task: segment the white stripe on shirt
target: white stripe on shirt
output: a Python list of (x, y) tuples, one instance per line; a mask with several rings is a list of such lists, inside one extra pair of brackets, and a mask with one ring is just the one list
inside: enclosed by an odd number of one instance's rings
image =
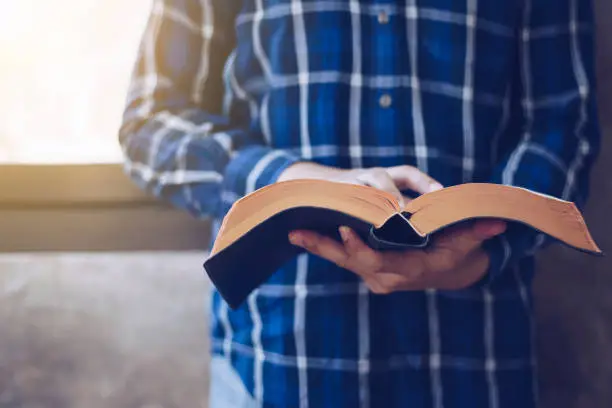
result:
[(188, 171), (179, 170), (159, 172), (144, 164), (136, 162), (126, 161), (125, 166), (128, 173), (132, 172), (137, 173), (142, 180), (148, 183), (155, 182), (165, 185), (178, 185), (186, 183), (197, 183), (212, 182), (214, 183), (222, 181), (223, 176), (219, 173), (214, 171), (209, 171), (187, 170)]
[(225, 357), (229, 360), (231, 360), (232, 343), (233, 331), (229, 318), (229, 309), (227, 304), (223, 299), (218, 303), (220, 303), (218, 315), (219, 316), (219, 320), (224, 331), (224, 338), (222, 347)]
[(271, 162), (277, 158), (285, 155), (284, 151), (278, 150), (272, 150), (261, 158), (259, 160), (248, 175), (246, 182), (246, 189), (245, 194), (248, 194), (256, 190), (258, 180), (261, 175), (266, 168)]
[[(409, 0), (406, 7), (407, 29), (407, 37), (409, 49), (411, 71), (412, 115), (418, 168), (424, 173), (428, 173), (428, 156), (420, 90), (418, 66), (418, 23), (419, 11), (415, 0)], [(433, 400), (434, 408), (443, 408), (443, 394), (441, 380), (441, 366), (440, 333), (436, 294), (435, 289), (426, 291), (429, 332), (430, 357), (429, 362), (431, 389), (431, 393)]]
[(443, 392), (441, 374), (442, 363), (440, 330), (439, 323), (439, 316), (438, 312), (436, 290), (427, 290), (426, 293), (429, 331), (429, 364), (431, 387), (431, 392), (434, 408), (443, 408)]
[(474, 122), (473, 102), (474, 86), (474, 65), (476, 42), (475, 42), (477, 18), (477, 10), (478, 4), (477, 0), (469, 0), (467, 6), (466, 23), (466, 45), (464, 69), (463, 99), (462, 116), (464, 134), (463, 181), (465, 183), (471, 182), (473, 178), (474, 168), (475, 147)]
[(495, 324), (494, 301), (493, 296), (489, 290), (485, 289), (483, 294), (484, 296), (484, 334), (485, 356), (485, 367), (489, 393), (489, 408), (499, 408), (499, 395), (496, 374), (497, 369), (496, 365), (495, 350)]
[(308, 254), (300, 254), (297, 259), (297, 265), (295, 286), (294, 317), (294, 329), (298, 380), (299, 396), (299, 408), (308, 408), (309, 404), (308, 395), (308, 357), (306, 343), (306, 298), (308, 291), (306, 286), (308, 270)]
[(351, 164), (352, 168), (363, 168), (362, 158), (360, 128), (361, 126), (361, 110), (363, 81), (362, 70), (362, 54), (361, 27), (361, 20), (360, 4), (359, 0), (351, 0), (350, 5), (352, 48), (352, 71), (350, 81), (350, 90), (349, 125), (349, 134), (350, 154)]
[(201, 38), (202, 42), (198, 68), (193, 88), (192, 97), (196, 103), (200, 103), (203, 96), (204, 85), (209, 76), (210, 58), (210, 46), (214, 32), (214, 18), (213, 7), (210, 0), (201, 0), (202, 8), (202, 14), (201, 18), (203, 23), (201, 28), (202, 32)]
[[(351, 167), (360, 169), (363, 165), (362, 157), (363, 155), (361, 143), (361, 111), (363, 82), (362, 71), (361, 13), (359, 0), (351, 0), (349, 4), (350, 8), (352, 44), (352, 71), (350, 79), (349, 136)], [(359, 394), (360, 408), (370, 408), (370, 403), (369, 375), (370, 371), (370, 344), (369, 289), (363, 282), (359, 282), (359, 293), (357, 297), (358, 329), (358, 358)]]
[(576, 175), (578, 171), (582, 166), (584, 158), (590, 151), (590, 146), (584, 135), (584, 127), (587, 121), (587, 105), (589, 94), (589, 85), (582, 58), (578, 37), (578, 0), (572, 0), (570, 13), (571, 17), (570, 22), (572, 64), (578, 85), (582, 103), (581, 102), (580, 117), (575, 129), (575, 135), (579, 140), (575, 158), (570, 167), (566, 177), (566, 183), (562, 195), (563, 199), (569, 199), (573, 191)]
[[(139, 110), (139, 115), (143, 117), (149, 116), (155, 103), (153, 96), (157, 88), (158, 82), (158, 70), (156, 64), (156, 51), (155, 47), (159, 33), (163, 20), (159, 18), (152, 19), (145, 34), (146, 39), (144, 43), (147, 47), (144, 51), (144, 70), (146, 74), (143, 84), (143, 91), (140, 97), (144, 99), (142, 106)], [(153, 6), (152, 13), (164, 14), (164, 1), (155, 0)]]
[(514, 177), (519, 164), (527, 150), (525, 144), (530, 141), (534, 117), (533, 100), (531, 77), (531, 63), (530, 52), (531, 34), (529, 26), (531, 15), (531, 0), (525, 0), (523, 7), (522, 25), (520, 53), (521, 53), (521, 74), (523, 85), (523, 99), (522, 103), (523, 107), (525, 124), (525, 133), (522, 140), (509, 158), (502, 174), (502, 184), (510, 185), (514, 185)]
[[(465, 24), (465, 14), (458, 12), (433, 8), (419, 7), (419, 19), (445, 23), (460, 24)], [(344, 1), (340, 1), (319, 0), (317, 1), (305, 2), (300, 11), (304, 13), (337, 12), (344, 12), (349, 11), (351, 6)], [(481, 19), (479, 22), (479, 29), (501, 37), (512, 37), (514, 33), (511, 28), (503, 25), (491, 20)], [(402, 12), (400, 5), (388, 4), (362, 4), (360, 7), (360, 15), (376, 16), (380, 13), (382, 6), (391, 16)], [(276, 19), (292, 15), (293, 11), (290, 6), (284, 3), (279, 3), (266, 8), (264, 17), (268, 19)], [(253, 21), (256, 17), (256, 13), (245, 13), (238, 16), (236, 24), (239, 25)]]
[(264, 8), (261, 0), (255, 0), (255, 12), (253, 17), (252, 32), (253, 49), (256, 57), (262, 68), (264, 75), (269, 82), (273, 82), (273, 73), (268, 59), (261, 42), (261, 33), (260, 28), (261, 22), (264, 17)]
[(358, 323), (357, 327), (358, 333), (358, 365), (357, 365), (359, 377), (359, 399), (361, 408), (370, 408), (370, 393), (369, 384), (370, 362), (370, 335), (369, 312), (369, 290), (365, 283), (359, 282), (358, 306)]
[[(218, 310), (217, 315), (220, 323), (223, 329), (224, 334), (222, 343), (221, 347), (222, 347), (224, 357), (229, 361), (231, 361), (231, 357), (233, 340), (233, 331), (229, 317), (229, 307), (226, 301), (220, 298)], [(212, 231), (215, 236), (217, 235), (220, 229), (222, 221), (220, 220), (214, 220), (212, 223)]]
[(254, 399), (259, 404), (263, 403), (264, 388), (263, 379), (263, 366), (265, 359), (265, 355), (261, 342), (262, 322), (257, 303), (257, 289), (248, 298), (248, 306), (253, 325), (251, 335), (251, 339), (253, 347), (254, 356), (253, 360), (254, 364), (254, 375), (253, 379), (254, 383)]
[(257, 117), (258, 111), (257, 102), (247, 93), (239, 83), (236, 77), (235, 66), (235, 62), (236, 56), (235, 52), (231, 54), (228, 64), (229, 74), (229, 83), (232, 91), (227, 93), (231, 95), (235, 95), (239, 99), (248, 102), (250, 115), (252, 120)]
[[(369, 360), (370, 364), (376, 368), (377, 372), (391, 370), (400, 370), (406, 368), (414, 370), (425, 370), (429, 368), (430, 354), (401, 354), (399, 355), (392, 355), (384, 359)], [(323, 370), (347, 372), (354, 373), (359, 371), (359, 361), (348, 358), (307, 357), (308, 369), (313, 370)], [(462, 372), (481, 372), (486, 371), (485, 360), (481, 358), (447, 356), (440, 356), (439, 366), (444, 369), (458, 370)], [(533, 367), (534, 361), (528, 358), (501, 358), (496, 361), (496, 368), (497, 372), (521, 370), (527, 367)], [(265, 361), (278, 366), (294, 368), (298, 366), (297, 357), (270, 351), (265, 351)], [(254, 348), (238, 342), (233, 342), (232, 347), (234, 353), (251, 358), (255, 356)], [(222, 347), (223, 343), (216, 339), (212, 339), (212, 344), (215, 349)]]
[(418, 15), (419, 11), (415, 0), (409, 0), (406, 7), (407, 29), (407, 40), (409, 48), (410, 63), (411, 69), (411, 81), (410, 79), (412, 98), (412, 117), (414, 132), (414, 141), (417, 154), (417, 164), (420, 171), (428, 173), (428, 148), (426, 142), (424, 122), (422, 107), (419, 72), (418, 67)]
[[(530, 343), (531, 347), (530, 354), (530, 365), (532, 368), (532, 391), (535, 401), (539, 401), (539, 385), (537, 371), (537, 356), (535, 332), (535, 323), (533, 311), (530, 302), (530, 297), (528, 288), (528, 284), (523, 281), (519, 265), (515, 264), (513, 268), (513, 274), (519, 291), (526, 316), (530, 319)], [(497, 368), (499, 371), (499, 366)]]
[(502, 115), (500, 119), (498, 128), (495, 133), (493, 139), (491, 143), (490, 166), (493, 167), (498, 163), (499, 149), (499, 142), (501, 137), (505, 131), (508, 125), (510, 119), (511, 89), (510, 83), (508, 84), (506, 90), (503, 102), (502, 109)]
[(308, 59), (308, 53), (303, 51), (309, 49), (308, 46), (304, 20), (304, 16), (302, 11), (303, 3), (301, 0), (292, 0), (291, 4), (292, 8), (294, 29), (295, 53), (297, 62), (300, 104), (300, 136), (301, 154), (302, 158), (307, 159), (312, 158), (311, 147), (309, 132), (309, 120), (308, 113), (309, 99), (310, 69)]
[[(176, 151), (176, 156), (175, 160), (177, 164), (178, 169), (181, 173), (185, 173), (187, 170), (187, 157), (188, 159), (187, 150), (188, 146), (194, 138), (194, 134), (187, 134), (182, 137), (182, 139)], [(186, 203), (190, 205), (194, 208), (199, 212), (201, 211), (200, 203), (194, 199), (192, 191), (192, 183), (186, 183), (181, 185), (181, 191)]]
[[(360, 73), (361, 79), (360, 86), (376, 89), (387, 89), (412, 88), (414, 84), (412, 76), (406, 75), (366, 75)], [(464, 95), (462, 86), (442, 81), (430, 80), (420, 78), (417, 86), (420, 91), (454, 98), (462, 99)], [(353, 84), (353, 74), (339, 71), (317, 71), (309, 73), (309, 84)], [(274, 88), (293, 87), (300, 83), (300, 79), (299, 74), (275, 74), (272, 85)], [(488, 106), (502, 106), (503, 99), (491, 93), (479, 91), (473, 93), (473, 100), (478, 103)], [(244, 87), (253, 93), (264, 93), (271, 85), (258, 79), (252, 80), (246, 80)], [(566, 94), (558, 95), (561, 97)]]

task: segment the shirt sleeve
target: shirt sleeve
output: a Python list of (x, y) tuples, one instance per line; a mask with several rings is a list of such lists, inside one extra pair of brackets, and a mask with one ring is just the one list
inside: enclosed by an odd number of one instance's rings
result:
[[(154, 0), (151, 12), (140, 45), (131, 80), (119, 138), (124, 155), (126, 172), (141, 188), (164, 200), (199, 217), (219, 214), (224, 200), (230, 202), (262, 186), (273, 183), (282, 170), (298, 159), (286, 152), (268, 147), (260, 133), (248, 129), (251, 119), (248, 107), (251, 101), (241, 92), (229, 67), (235, 45), (234, 22), (236, 14), (231, 5), (235, 3), (222, 0)], [(238, 91), (232, 93), (234, 98), (241, 98), (246, 109), (228, 112), (224, 108), (228, 86)]]
[[(600, 140), (595, 91), (594, 45), (594, 27), (593, 10), (590, 0), (526, 0), (521, 30), (519, 36), (517, 98), (521, 140), (501, 153), (491, 182), (522, 187), (574, 202), (582, 210), (589, 194), (588, 187), (591, 167), (598, 154)], [(485, 248), (490, 258), (490, 269), (484, 280), (490, 282), (523, 257), (531, 255), (549, 243), (549, 238), (525, 226), (512, 224), (504, 234), (485, 243)]]

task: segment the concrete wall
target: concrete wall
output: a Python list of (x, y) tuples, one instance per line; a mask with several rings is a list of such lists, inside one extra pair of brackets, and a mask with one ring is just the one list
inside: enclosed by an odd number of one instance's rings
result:
[(612, 133), (612, 26), (609, 22), (612, 15), (612, 3), (608, 0), (596, 0), (599, 26), (598, 36), (599, 64), (599, 91), (601, 122), (603, 130), (603, 152), (592, 178), (592, 196), (586, 214), (597, 240), (608, 254), (608, 258), (596, 259), (557, 247), (540, 258), (540, 271), (536, 284), (542, 392), (545, 408), (597, 408), (612, 407), (612, 303), (612, 262), (609, 257), (612, 247), (612, 220), (611, 216), (612, 204), (612, 144), (610, 140)]
[(0, 408), (168, 408), (205, 407), (207, 383), (206, 371), (208, 355), (206, 328), (207, 282), (201, 268), (204, 253), (143, 253), (125, 254), (109, 253), (102, 254), (0, 255)]

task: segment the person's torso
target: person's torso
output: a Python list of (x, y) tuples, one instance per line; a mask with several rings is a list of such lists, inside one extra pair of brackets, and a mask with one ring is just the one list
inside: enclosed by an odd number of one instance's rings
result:
[(522, 2), (424, 0), (420, 1), (278, 0), (239, 1), (241, 9), (235, 21), (236, 49), (228, 64), (230, 100), (227, 105), (232, 120), (248, 126), (274, 147), (291, 150), (310, 160), (341, 167), (388, 166), (407, 163), (416, 165), (447, 185), (487, 179), (497, 156), (504, 153), (504, 140), (510, 114), (504, 108), (512, 80), (517, 75), (516, 54), (518, 47), (517, 29)]
[[(510, 102), (509, 88), (520, 69), (516, 66), (517, 32), (521, 2), (485, 0), (360, 1), (338, 0), (243, 0), (235, 22), (237, 47), (227, 66), (228, 95), (225, 107), (231, 119), (262, 135), (263, 142), (326, 165), (350, 168), (414, 164), (446, 185), (489, 179), (495, 161), (521, 137), (512, 126), (520, 121)], [(494, 391), (501, 407), (532, 406), (529, 279), (532, 265), (508, 274), (490, 291), (475, 289), (444, 293), (405, 292), (384, 296), (370, 294), (354, 275), (313, 256), (302, 256), (277, 271), (240, 309), (231, 312), (214, 292), (212, 322), (213, 350), (230, 358), (251, 393), (262, 395), (268, 406), (291, 407), (298, 405), (306, 383), (310, 407), (488, 407)], [(258, 265), (245, 265), (246, 272)]]

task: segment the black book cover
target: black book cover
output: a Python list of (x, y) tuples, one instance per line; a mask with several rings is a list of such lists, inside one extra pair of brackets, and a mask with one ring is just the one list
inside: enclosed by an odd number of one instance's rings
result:
[(378, 250), (397, 250), (412, 247), (422, 247), (427, 245), (429, 237), (422, 237), (410, 226), (408, 213), (396, 214), (390, 217), (384, 225), (378, 229), (363, 221), (343, 213), (323, 208), (307, 207), (298, 207), (281, 212), (255, 227), (231, 245), (206, 260), (203, 267), (220, 294), (232, 309), (238, 308), (255, 289), (264, 282), (285, 263), (304, 251), (288, 242), (288, 234), (294, 230), (311, 230), (340, 240), (338, 228), (343, 225), (351, 228), (371, 247)]

